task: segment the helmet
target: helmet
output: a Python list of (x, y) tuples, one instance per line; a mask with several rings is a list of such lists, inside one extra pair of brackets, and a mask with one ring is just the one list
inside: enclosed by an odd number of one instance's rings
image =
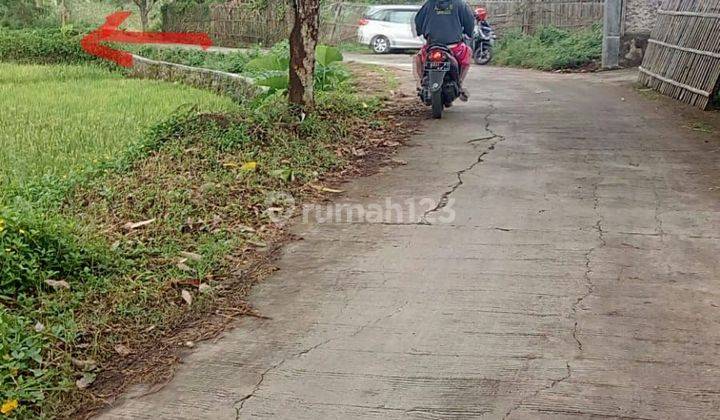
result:
[(487, 16), (487, 11), (486, 9), (482, 7), (478, 7), (475, 11), (475, 16), (477, 20), (486, 20)]

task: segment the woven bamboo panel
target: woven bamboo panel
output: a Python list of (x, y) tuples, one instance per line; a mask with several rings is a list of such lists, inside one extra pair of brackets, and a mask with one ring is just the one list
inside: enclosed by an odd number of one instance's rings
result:
[(664, 0), (641, 67), (639, 78), (640, 83), (661, 93), (705, 110), (717, 92), (720, 76), (720, 0)]

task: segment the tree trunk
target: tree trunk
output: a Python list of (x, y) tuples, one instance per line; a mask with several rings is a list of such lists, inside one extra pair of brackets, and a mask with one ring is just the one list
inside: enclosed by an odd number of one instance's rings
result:
[(149, 8), (146, 1), (142, 1), (140, 5), (139, 5), (142, 30), (143, 32), (147, 31), (149, 20)]
[(319, 32), (319, 0), (293, 0), (294, 23), (290, 36), (290, 54), (291, 58), (289, 74), (289, 102), (304, 112), (314, 107), (314, 89), (315, 49), (317, 44)]

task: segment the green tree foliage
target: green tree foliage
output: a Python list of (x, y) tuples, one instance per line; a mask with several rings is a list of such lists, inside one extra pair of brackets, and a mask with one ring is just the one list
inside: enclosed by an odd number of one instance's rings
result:
[[(51, 9), (43, 6), (38, 7), (38, 4), (35, 0), (0, 0), (0, 27), (19, 28), (25, 28), (39, 26), (45, 26), (56, 23)], [(38, 3), (42, 6), (42, 2)]]

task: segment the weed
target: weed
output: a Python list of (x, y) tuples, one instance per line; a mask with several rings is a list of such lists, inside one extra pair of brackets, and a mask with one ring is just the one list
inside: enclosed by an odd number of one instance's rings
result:
[(601, 54), (602, 44), (601, 26), (595, 25), (591, 28), (578, 31), (571, 31), (550, 27), (541, 28), (533, 35), (526, 35), (518, 30), (506, 32), (499, 41), (495, 50), (494, 63), (502, 65), (534, 68), (544, 70), (549, 70), (577, 68), (599, 59)]

